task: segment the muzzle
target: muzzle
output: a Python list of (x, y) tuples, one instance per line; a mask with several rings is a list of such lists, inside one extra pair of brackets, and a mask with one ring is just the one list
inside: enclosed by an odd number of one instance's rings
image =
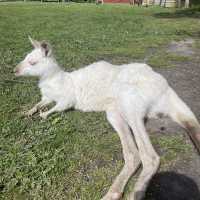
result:
[(21, 64), (19, 64), (14, 68), (13, 72), (14, 70), (15, 76), (19, 76), (20, 74), (21, 68)]

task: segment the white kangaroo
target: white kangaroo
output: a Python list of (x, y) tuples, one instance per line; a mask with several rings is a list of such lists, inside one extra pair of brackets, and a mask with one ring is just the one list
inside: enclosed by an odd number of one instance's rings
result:
[(200, 150), (200, 126), (195, 116), (188, 106), (181, 100), (163, 77), (146, 64), (140, 63), (135, 63), (120, 65), (113, 65), (104, 61), (100, 61), (92, 64), (84, 68), (69, 73), (64, 71), (57, 63), (53, 56), (50, 46), (45, 42), (39, 42), (29, 38), (34, 48), (32, 52), (28, 54), (22, 62), (18, 64), (14, 71), (17, 76), (39, 76), (39, 87), (41, 91), (42, 97), (41, 101), (35, 105), (32, 109), (27, 112), (29, 116), (33, 114), (43, 107), (51, 102), (55, 102), (56, 106), (45, 112), (41, 112), (40, 116), (45, 119), (50, 114), (54, 112), (66, 110), (72, 108), (78, 109), (85, 112), (90, 111), (105, 111), (107, 115), (107, 119), (119, 135), (123, 149), (125, 164), (119, 175), (118, 175), (107, 193), (101, 200), (117, 200), (121, 198), (125, 187), (129, 179), (135, 172), (142, 162), (143, 169), (135, 185), (134, 189), (129, 196), (129, 200), (140, 200), (144, 197), (147, 186), (150, 180), (159, 168), (160, 159), (153, 147), (145, 128), (144, 122), (144, 118), (158, 117), (163, 116), (169, 117), (187, 130), (197, 149)]

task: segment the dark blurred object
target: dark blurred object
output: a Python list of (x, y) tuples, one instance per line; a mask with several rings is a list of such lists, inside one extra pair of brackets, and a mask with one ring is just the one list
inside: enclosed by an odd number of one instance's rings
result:
[(190, 178), (184, 175), (175, 173), (176, 172), (162, 172), (164, 173), (159, 173), (154, 176), (149, 185), (146, 192), (146, 196), (144, 200), (200, 200), (200, 192), (196, 183)]

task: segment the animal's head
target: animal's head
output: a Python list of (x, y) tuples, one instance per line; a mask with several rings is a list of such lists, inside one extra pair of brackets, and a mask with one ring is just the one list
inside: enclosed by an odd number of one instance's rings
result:
[(52, 52), (51, 48), (49, 44), (43, 41), (43, 42), (36, 41), (29, 37), (29, 39), (34, 48), (31, 52), (27, 54), (23, 61), (22, 61), (15, 67), (14, 71), (16, 76), (41, 76), (49, 70), (50, 70), (51, 65), (50, 64), (52, 53)]

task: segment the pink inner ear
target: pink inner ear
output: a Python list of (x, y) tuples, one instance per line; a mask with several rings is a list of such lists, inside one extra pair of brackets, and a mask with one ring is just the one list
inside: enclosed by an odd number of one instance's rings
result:
[(37, 64), (37, 61), (29, 61), (29, 64), (33, 65)]

